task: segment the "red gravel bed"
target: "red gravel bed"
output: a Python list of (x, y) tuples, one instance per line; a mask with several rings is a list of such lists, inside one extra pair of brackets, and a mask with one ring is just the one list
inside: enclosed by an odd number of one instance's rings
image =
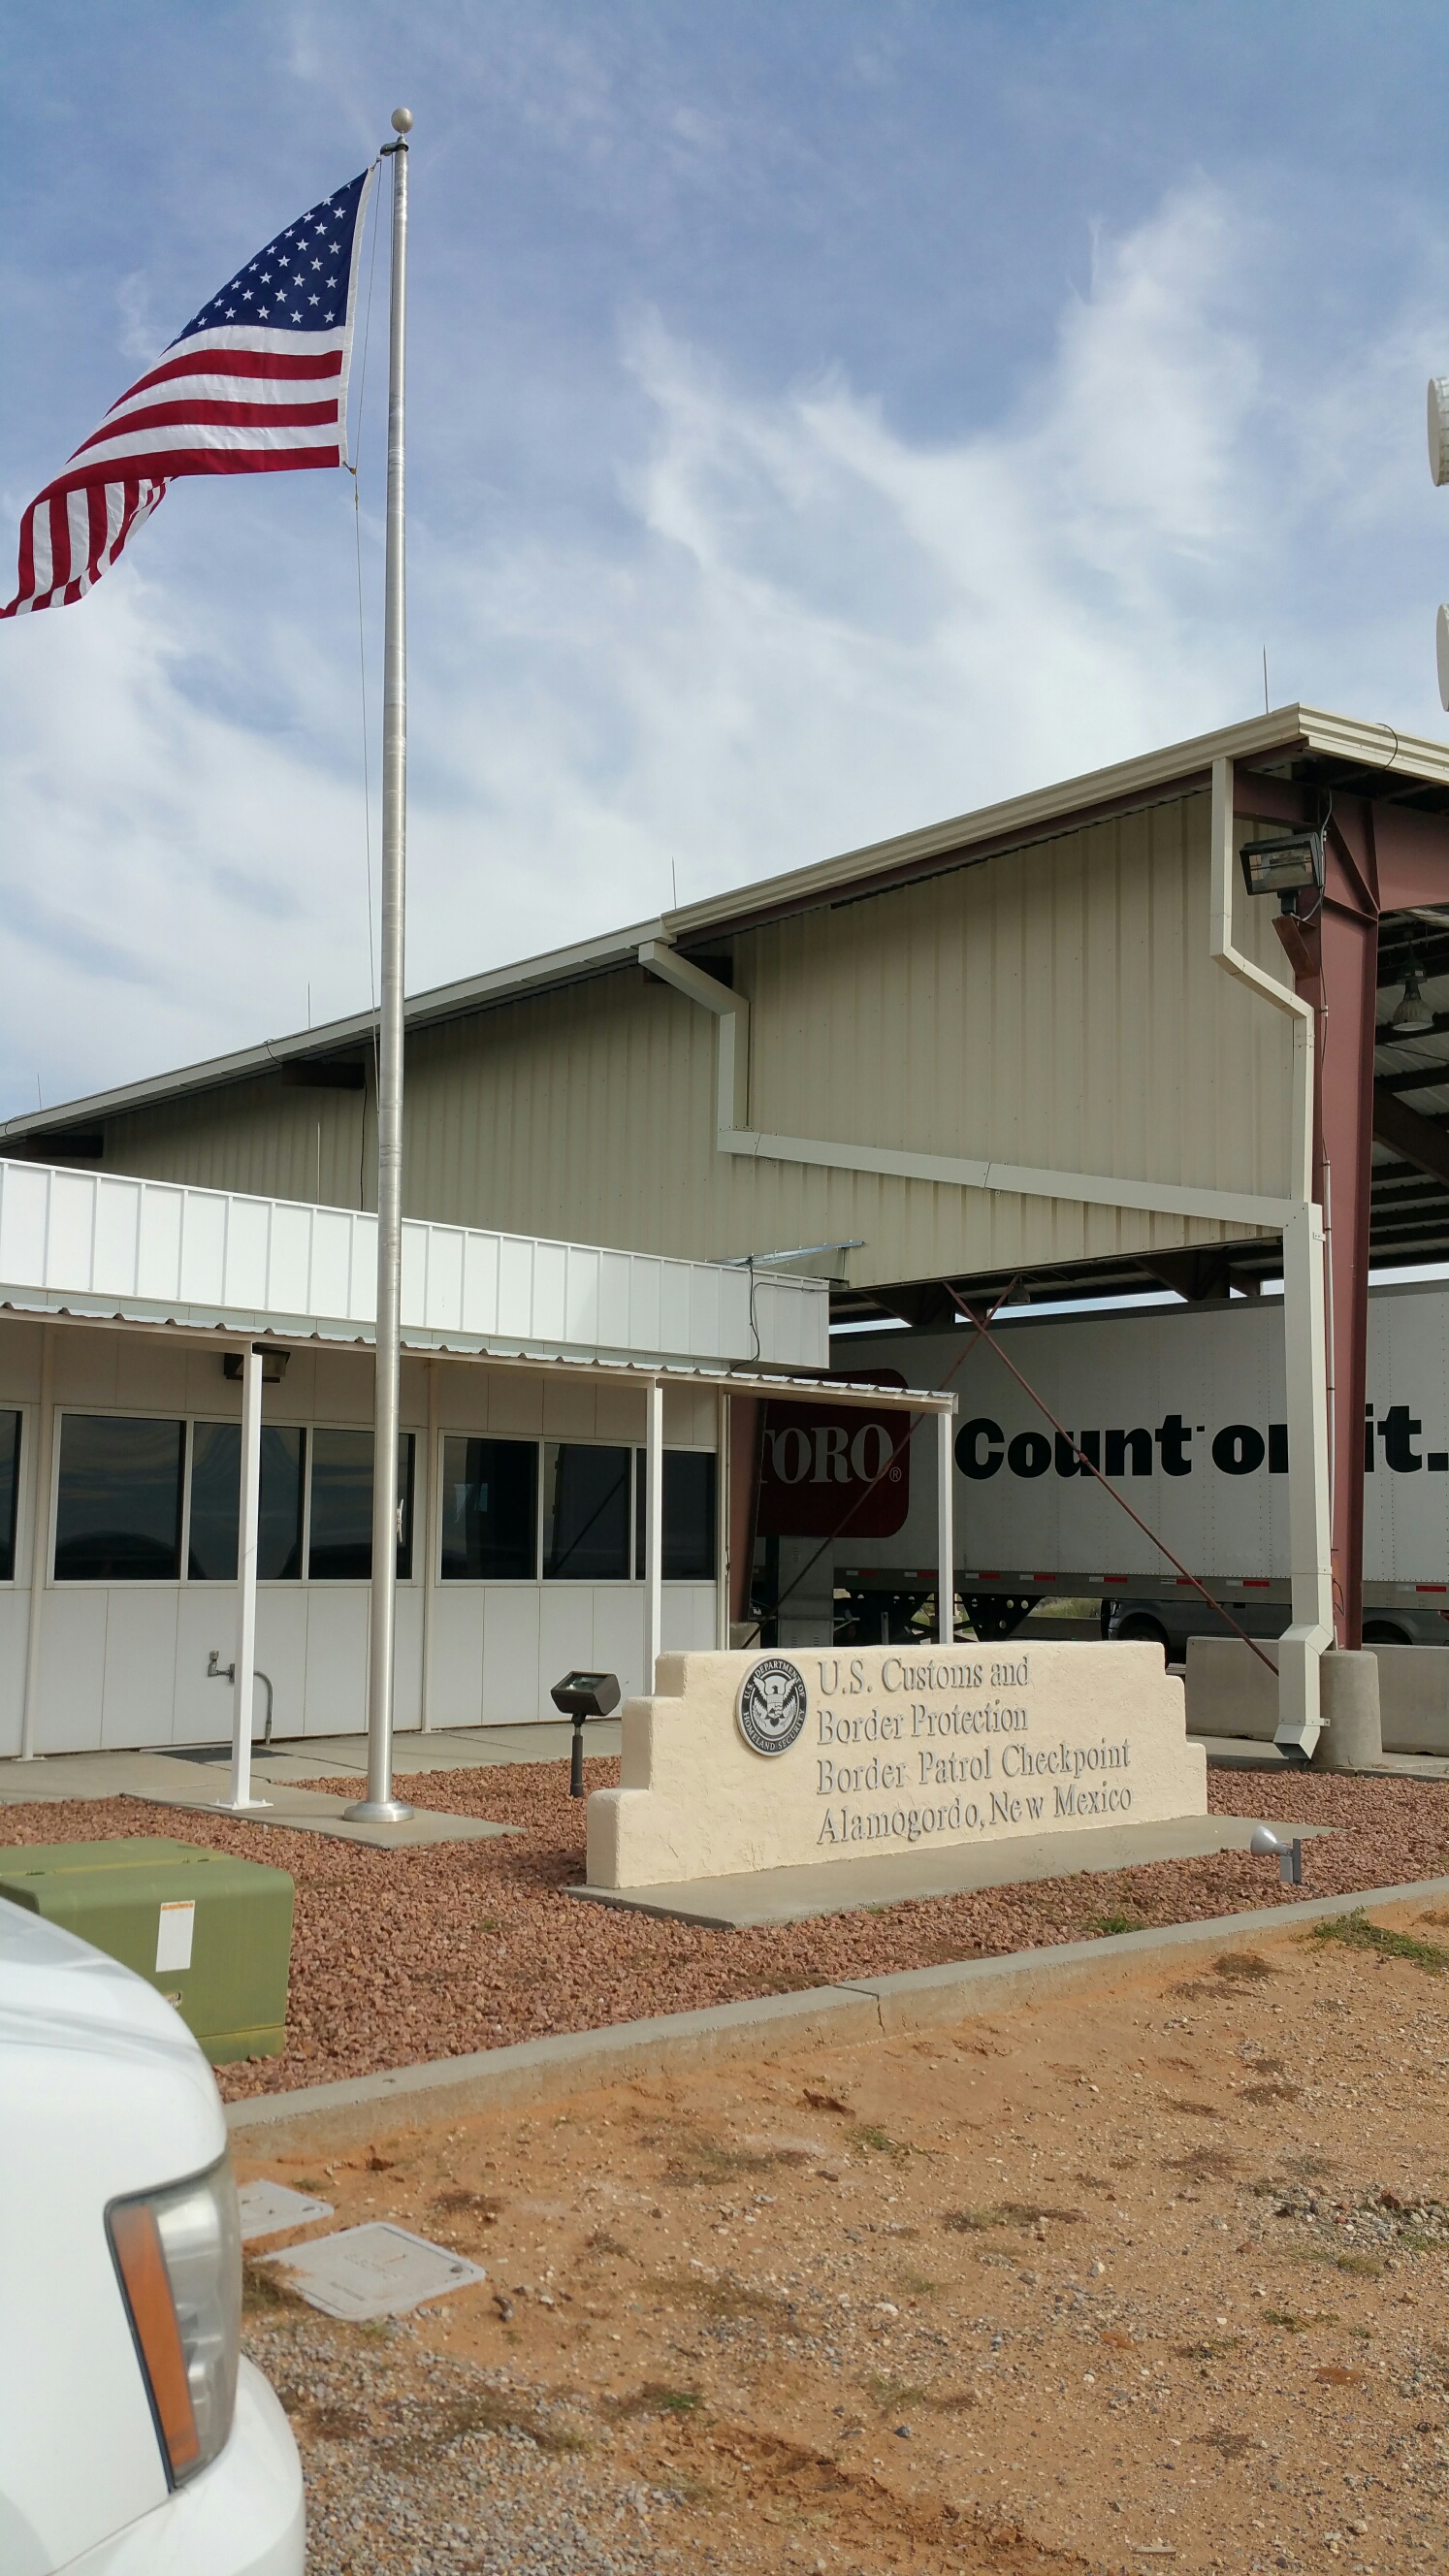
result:
[[(526, 1835), (389, 1853), (288, 1830), (160, 1808), (134, 1799), (51, 1802), (0, 1809), (0, 1845), (161, 1834), (285, 1866), (296, 1880), (297, 1907), (287, 2048), (281, 2057), (219, 2070), (222, 2092), (231, 2099), (495, 2047), (538, 2036), (704, 2007), (718, 2002), (1100, 1935), (1115, 1929), (1186, 1921), (1292, 1900), (1270, 1866), (1238, 1852), (925, 1900), (824, 1920), (755, 1930), (715, 1931), (580, 1904), (563, 1891), (584, 1874), (584, 1805), (567, 1797), (567, 1763), (432, 1773), (405, 1783), (414, 1804), (524, 1826)], [(1217, 1770), (1209, 1774), (1209, 1805), (1216, 1814), (1261, 1815), (1333, 1827), (1332, 1836), (1305, 1849), (1305, 1896), (1351, 1892), (1449, 1874), (1449, 1783)], [(618, 1762), (588, 1762), (590, 1788), (617, 1784)], [(352, 1778), (314, 1785), (353, 1792)]]

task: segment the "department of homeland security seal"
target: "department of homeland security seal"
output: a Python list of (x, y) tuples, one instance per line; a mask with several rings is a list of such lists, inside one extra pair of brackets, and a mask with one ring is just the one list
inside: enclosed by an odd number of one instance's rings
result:
[(773, 1756), (790, 1749), (806, 1726), (807, 1694), (805, 1679), (795, 1662), (778, 1656), (758, 1660), (744, 1678), (737, 1705), (737, 1726), (746, 1743), (760, 1755)]

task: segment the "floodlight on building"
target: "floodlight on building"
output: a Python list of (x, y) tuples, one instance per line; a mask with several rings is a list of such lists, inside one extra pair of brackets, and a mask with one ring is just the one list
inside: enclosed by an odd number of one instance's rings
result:
[(1423, 999), (1418, 965), (1411, 955), (1406, 972), (1403, 995), (1391, 1017), (1390, 1027), (1395, 1037), (1408, 1037), (1432, 1032), (1434, 1025), (1434, 1014)]
[(1436, 628), (1436, 664), (1441, 706), (1449, 711), (1449, 606), (1441, 605), (1437, 613)]
[(1253, 895), (1276, 894), (1286, 899), (1282, 909), (1292, 910), (1292, 899), (1301, 889), (1324, 886), (1324, 842), (1321, 830), (1303, 830), (1242, 842), (1239, 855), (1248, 892)]

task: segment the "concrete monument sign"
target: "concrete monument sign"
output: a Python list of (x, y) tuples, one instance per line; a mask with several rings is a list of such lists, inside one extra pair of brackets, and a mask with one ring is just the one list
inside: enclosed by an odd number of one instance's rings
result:
[(624, 1889), (856, 1858), (1206, 1815), (1206, 1753), (1186, 1738), (1183, 1684), (1166, 1674), (1156, 1645), (1032, 1642), (753, 1653), (672, 1653), (658, 1658), (656, 1696), (625, 1703), (621, 1787), (593, 1793), (588, 1806), (588, 1883), (595, 1889)]

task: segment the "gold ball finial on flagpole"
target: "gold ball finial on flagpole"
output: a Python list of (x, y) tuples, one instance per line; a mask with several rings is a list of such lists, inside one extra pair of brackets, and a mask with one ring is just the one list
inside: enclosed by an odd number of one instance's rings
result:
[(394, 130), (400, 135), (404, 135), (411, 131), (414, 121), (412, 111), (405, 107), (398, 107), (392, 112), (390, 121)]

